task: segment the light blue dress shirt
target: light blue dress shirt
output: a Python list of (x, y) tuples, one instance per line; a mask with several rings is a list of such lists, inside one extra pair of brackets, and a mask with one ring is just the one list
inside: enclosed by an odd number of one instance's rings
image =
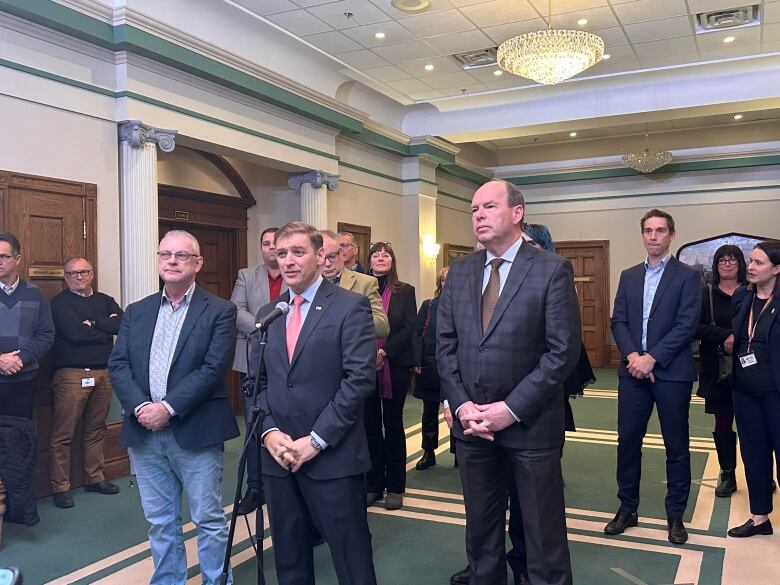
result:
[(18, 276), (16, 280), (13, 285), (0, 285), (0, 286), (5, 294), (9, 295), (9, 296), (13, 294), (18, 287), (20, 283), (20, 279)]
[(644, 263), (645, 273), (643, 300), (642, 327), (642, 351), (647, 352), (647, 334), (649, 317), (656, 292), (666, 266), (671, 255), (670, 252), (662, 259), (656, 267), (652, 267), (647, 258)]

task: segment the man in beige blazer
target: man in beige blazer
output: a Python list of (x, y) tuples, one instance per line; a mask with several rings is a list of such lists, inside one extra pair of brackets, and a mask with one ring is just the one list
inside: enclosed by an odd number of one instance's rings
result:
[(389, 332), (389, 323), (383, 308), (381, 298), (378, 291), (378, 283), (375, 277), (348, 270), (344, 266), (344, 259), (340, 252), (338, 236), (334, 231), (324, 230), (320, 232), (323, 238), (323, 247), (325, 255), (325, 260), (321, 270), (322, 277), (340, 286), (340, 287), (367, 297), (371, 305), (374, 328), (376, 337), (382, 339), (386, 338)]

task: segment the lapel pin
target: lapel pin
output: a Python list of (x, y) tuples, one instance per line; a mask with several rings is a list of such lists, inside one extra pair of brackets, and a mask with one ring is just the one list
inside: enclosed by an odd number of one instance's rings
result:
[(315, 310), (319, 311), (322, 310), (322, 307), (318, 305), (316, 307), (315, 305)]

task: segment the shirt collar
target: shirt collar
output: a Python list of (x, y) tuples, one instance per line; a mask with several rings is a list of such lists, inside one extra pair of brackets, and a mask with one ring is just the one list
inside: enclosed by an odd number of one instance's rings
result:
[(18, 287), (20, 283), (20, 278), (18, 275), (17, 278), (15, 282), (9, 287), (6, 285), (2, 285), (2, 289), (9, 295), (13, 294)]
[[(505, 261), (511, 263), (513, 262), (524, 240), (520, 235), (517, 240), (509, 247), (501, 257)], [(486, 260), (485, 265), (487, 266), (496, 256), (490, 252), (491, 251), (486, 250)]]
[(69, 289), (71, 293), (84, 298), (90, 297), (92, 296), (94, 292), (92, 288), (90, 287), (89, 291), (86, 293), (81, 293), (72, 289)]
[[(185, 304), (189, 304), (193, 294), (196, 283), (193, 281), (184, 296), (182, 300), (177, 307)], [(169, 296), (166, 294), (165, 287), (163, 287), (161, 300), (161, 304), (167, 301), (169, 304), (174, 305), (171, 301)]]
[(656, 267), (652, 267), (649, 262), (649, 255), (645, 260), (644, 264), (646, 270), (657, 271), (663, 269), (667, 264), (671, 256), (671, 253), (667, 253), (667, 254), (659, 263)]
[[(319, 288), (323, 281), (323, 277), (319, 275), (315, 282), (300, 294), (307, 302), (312, 303), (315, 296)], [(290, 289), (290, 300), (295, 296), (299, 295)]]

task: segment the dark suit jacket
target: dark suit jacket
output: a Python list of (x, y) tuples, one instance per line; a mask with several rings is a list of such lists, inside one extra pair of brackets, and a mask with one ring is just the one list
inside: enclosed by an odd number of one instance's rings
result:
[[(571, 264), (559, 256), (522, 243), (512, 265), (486, 333), (482, 334), (481, 313), (482, 280), (486, 257), (485, 250), (468, 255), (452, 264), (440, 299), (437, 315), (437, 359), (443, 394), (454, 412), (466, 401), (484, 404), (503, 400), (521, 421), (495, 434), (495, 442), (502, 446), (523, 449), (543, 449), (561, 446), (564, 436), (564, 409), (563, 382), (576, 364), (581, 344), (580, 320)], [(462, 426), (457, 418), (452, 431), (460, 440), (483, 440), (464, 436)]]
[[(738, 345), (743, 332), (747, 331), (748, 316), (753, 300), (753, 292), (746, 287), (740, 287), (734, 294), (732, 298), (732, 306), (735, 310), (732, 323), (735, 339), (732, 368), (733, 373), (739, 366), (738, 355), (747, 349)], [(771, 366), (775, 387), (780, 390), (780, 321), (778, 317), (780, 313), (780, 298), (772, 298), (772, 304), (766, 311), (762, 318), (771, 320), (770, 326), (767, 337), (764, 341), (767, 343), (770, 354)], [(736, 379), (732, 374), (732, 380)]]
[(392, 294), (387, 313), (390, 329), (384, 347), (391, 367), (411, 368), (416, 365), (416, 361), (412, 345), (412, 339), (414, 332), (417, 309), (414, 287), (404, 282), (399, 282), (399, 290)]
[[(375, 390), (376, 344), (370, 305), (367, 297), (343, 289), (323, 280), (304, 321), (291, 364), (287, 356), (285, 318), (276, 319), (270, 326), (260, 377), (259, 406), (266, 414), (261, 433), (277, 427), (295, 440), (308, 435), (313, 431), (329, 445), (325, 450), (303, 466), (300, 472), (318, 480), (331, 479), (364, 473), (371, 467), (363, 419), (363, 404)], [(277, 464), (266, 449), (262, 449), (262, 468), (265, 475), (284, 476), (290, 473)], [(258, 338), (253, 336), (250, 371), (256, 371)], [(261, 317), (272, 311), (275, 305), (269, 304), (258, 312)], [(284, 293), (279, 300), (288, 301), (289, 293)]]
[[(700, 279), (697, 271), (670, 256), (655, 294), (649, 317), (647, 336), (647, 350), (657, 361), (653, 371), (656, 379), (670, 381), (695, 381), (696, 377), (691, 348), (691, 342), (696, 332), (701, 309)], [(642, 354), (642, 316), (645, 273), (644, 262), (622, 271), (614, 304), (611, 326), (613, 336), (623, 359), (618, 370), (619, 376), (629, 376), (625, 360), (630, 353), (637, 352)]]
[[(196, 285), (178, 340), (169, 373), (166, 400), (177, 414), (169, 422), (175, 438), (181, 449), (196, 450), (219, 444), (239, 435), (235, 418), (229, 405), (225, 377), (233, 358), (236, 332), (235, 326), (236, 308), (233, 303), (215, 296)], [(149, 384), (149, 361), (153, 335), (161, 302), (161, 293), (156, 293), (128, 306), (123, 318), (115, 346), (109, 359), (109, 371), (112, 384), (125, 412), (121, 435), (123, 443), (130, 447), (141, 446), (151, 433), (138, 422), (133, 413), (136, 407), (151, 399)]]

